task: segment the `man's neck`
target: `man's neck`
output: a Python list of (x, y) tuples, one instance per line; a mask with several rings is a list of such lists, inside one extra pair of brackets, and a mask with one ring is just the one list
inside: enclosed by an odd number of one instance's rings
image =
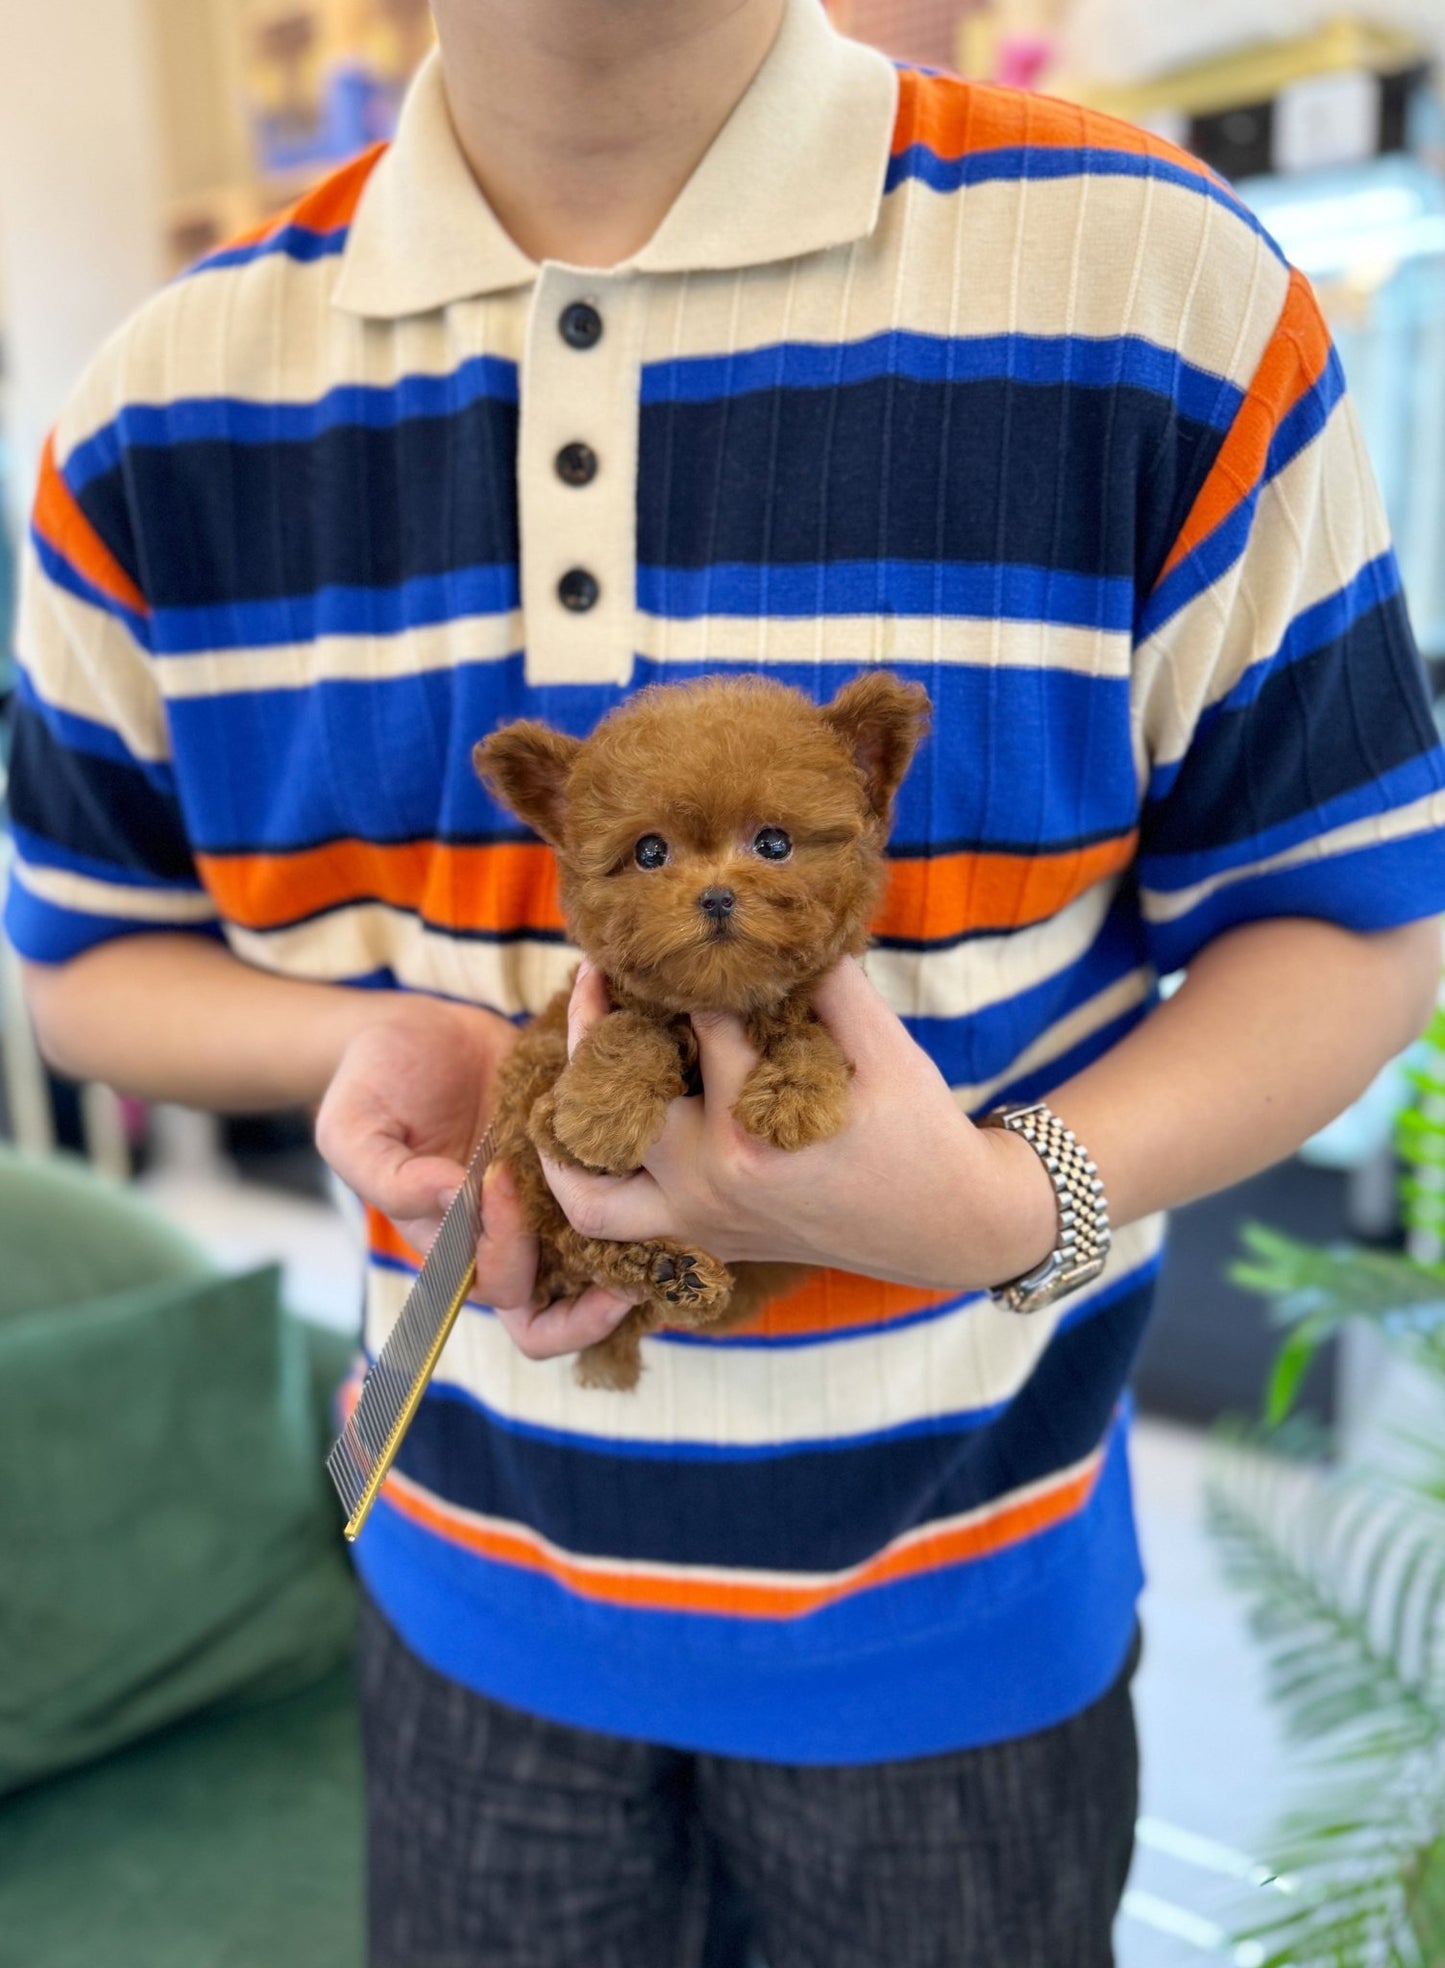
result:
[(484, 194), (505, 229), (530, 257), (603, 268), (627, 259), (648, 241), (760, 68), (779, 28), (786, 0), (434, 0), (448, 103), (461, 148)]

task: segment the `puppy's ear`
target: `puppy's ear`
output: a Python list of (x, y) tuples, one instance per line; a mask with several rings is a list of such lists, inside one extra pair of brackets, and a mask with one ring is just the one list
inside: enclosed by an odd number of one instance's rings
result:
[(916, 748), (927, 729), (931, 713), (929, 698), (921, 685), (904, 682), (887, 670), (869, 671), (843, 687), (821, 714), (852, 755), (863, 777), (870, 806), (879, 820), (886, 822), (890, 817), (893, 799), (907, 771)]
[(554, 848), (561, 844), (565, 825), (565, 784), (583, 741), (558, 732), (543, 723), (525, 720), (505, 725), (474, 746), (472, 757), (475, 769), (485, 785)]

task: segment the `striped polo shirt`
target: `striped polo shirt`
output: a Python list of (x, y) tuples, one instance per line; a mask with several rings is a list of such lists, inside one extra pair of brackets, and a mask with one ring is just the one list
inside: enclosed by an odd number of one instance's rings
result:
[[(927, 686), (936, 723), (902, 790), (869, 974), (968, 1111), (1048, 1091), (1108, 1050), (1150, 1011), (1159, 979), (1235, 924), (1292, 914), (1379, 930), (1445, 907), (1445, 778), (1385, 526), (1336, 359), (1309, 289), (1225, 186), (1183, 153), (1079, 108), (895, 67), (832, 31), (815, 0), (789, 0), (778, 42), (650, 243), (608, 272), (531, 261), (499, 227), (458, 152), (435, 62), (415, 82), (397, 136), (155, 298), (95, 360), (47, 450), (25, 561), (8, 930), (24, 955), (60, 963), (112, 936), (188, 928), (267, 971), (370, 988), (434, 991), (520, 1017), (541, 1007), (572, 965), (549, 852), (484, 792), (468, 762), (476, 738), (523, 713), (579, 734), (644, 683), (760, 671), (822, 699), (874, 663)], [(462, 1316), (356, 1557), (387, 1616), (434, 1667), (522, 1709), (624, 1735), (789, 1761), (863, 1761), (939, 1751), (1032, 1731), (1079, 1710), (1111, 1681), (1131, 1640), (1140, 1575), (1126, 1470), (1127, 1376), (1151, 1299), (1160, 1223), (1124, 1228), (1102, 1279), (1048, 1313), (1021, 1320), (986, 1299), (820, 1273), (739, 1332), (655, 1334), (637, 1394), (579, 1389), (569, 1361), (528, 1362), (481, 1304)], [(419, 1262), (390, 1226), (373, 1220), (365, 1348), (384, 1340)]]

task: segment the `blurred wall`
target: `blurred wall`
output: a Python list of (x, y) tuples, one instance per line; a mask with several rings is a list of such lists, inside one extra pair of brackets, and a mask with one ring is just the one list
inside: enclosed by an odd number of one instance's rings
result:
[(0, 0), (0, 287), (4, 293), (6, 364), (4, 419), (11, 461), (7, 490), (14, 518), (25, 512), (43, 438), (88, 357), (129, 312), (159, 284), (163, 273), (157, 215), (163, 192), (150, 14), (144, 0)]

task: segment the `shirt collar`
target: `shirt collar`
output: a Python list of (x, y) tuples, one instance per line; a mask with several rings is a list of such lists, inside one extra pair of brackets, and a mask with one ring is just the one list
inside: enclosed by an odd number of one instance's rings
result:
[[(870, 235), (878, 218), (896, 111), (898, 77), (885, 57), (833, 31), (818, 0), (788, 0), (778, 36), (749, 88), (646, 246), (614, 272), (673, 273), (760, 265), (841, 245)], [(395, 140), (370, 174), (350, 228), (333, 297), (335, 305), (362, 316), (393, 318), (429, 311), (454, 301), (531, 283), (539, 268), (505, 231), (480, 191), (460, 150), (447, 109), (439, 54), (425, 61), (406, 99)]]

